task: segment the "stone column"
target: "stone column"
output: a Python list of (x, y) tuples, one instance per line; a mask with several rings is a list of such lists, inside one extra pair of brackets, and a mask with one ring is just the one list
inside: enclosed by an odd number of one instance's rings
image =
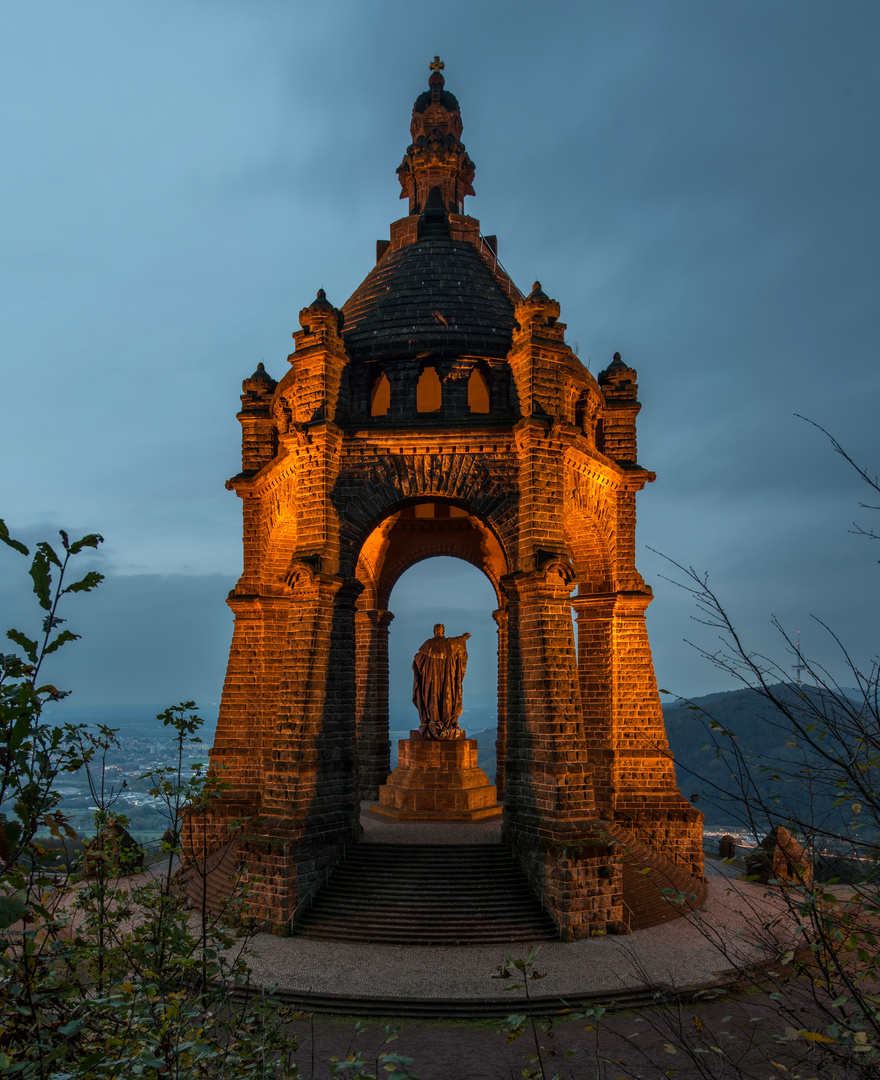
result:
[(385, 783), (390, 772), (389, 705), (389, 673), (388, 644), (390, 623), (394, 617), (390, 611), (379, 609), (364, 609), (356, 612), (356, 677), (357, 687), (356, 730), (359, 791), (361, 800), (378, 800), (378, 787)]
[(615, 603), (614, 595), (580, 596), (569, 601), (576, 611), (578, 629), (578, 666), (587, 754), (594, 767), (593, 777), (597, 805), (613, 808), (615, 795), (613, 776), (612, 684), (613, 678), (613, 635), (612, 631)]
[(508, 671), (507, 610), (503, 608), (493, 611), (493, 617), (498, 627), (498, 659), (497, 702), (496, 773), (495, 782), (499, 799), (503, 800), (505, 784), (505, 763), (507, 755), (508, 697)]
[(264, 762), (270, 741), (267, 737), (266, 725), (275, 708), (278, 688), (277, 670), (265, 667), (265, 650), (283, 640), (290, 601), (287, 597), (248, 595), (232, 592), (227, 599), (235, 620), (215, 739), (209, 755), (211, 779), (229, 788), (209, 809), (187, 817), (187, 842), (192, 844), (192, 852), (201, 858), (230, 840), (229, 827), (231, 822), (252, 818), (258, 813)]
[(510, 832), (522, 836), (563, 839), (577, 836), (581, 819), (592, 817), (594, 801), (585, 741), (581, 728), (580, 692), (568, 596), (570, 570), (559, 560), (536, 572), (511, 575), (501, 581), (509, 600), (508, 754), (506, 761), (506, 823)]
[(508, 754), (506, 764), (504, 835), (566, 941), (622, 928), (619, 858), (596, 816), (591, 771), (581, 720), (580, 692), (569, 604), (571, 570), (560, 560), (553, 560), (537, 571), (510, 575), (501, 581), (508, 599)]
[(467, 380), (472, 366), (460, 361), (456, 362), (439, 360), (434, 364), (441, 382), (442, 394), (442, 402), (439, 417), (455, 422), (469, 414), (467, 399), (468, 385)]
[(389, 363), (385, 366), (385, 371), (390, 383), (390, 405), (386, 419), (391, 422), (411, 422), (416, 415), (416, 389), (418, 378), (417, 366), (407, 361), (405, 365)]
[(285, 667), (275, 719), (271, 754), (264, 766), (262, 816), (245, 838), (249, 881), (253, 887), (251, 910), (276, 929), (288, 928), (299, 904), (317, 888), (357, 835), (359, 802), (356, 782), (354, 605), (360, 584), (315, 571), (301, 561), (287, 577), (291, 590)]
[(588, 758), (593, 763), (596, 800), (602, 810), (693, 874), (702, 875), (702, 815), (681, 796), (677, 785), (672, 758), (668, 745), (645, 622), (645, 611), (652, 598), (649, 591), (623, 591), (612, 594), (579, 596), (571, 600), (578, 617), (579, 668)]

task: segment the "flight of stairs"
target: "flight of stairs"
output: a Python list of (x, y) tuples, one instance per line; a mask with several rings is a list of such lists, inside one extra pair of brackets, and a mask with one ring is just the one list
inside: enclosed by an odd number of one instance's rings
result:
[(354, 847), (295, 925), (295, 934), (311, 939), (394, 945), (445, 945), (526, 943), (559, 940), (555, 925), (537, 901), (524, 874), (502, 844), (449, 845), (361, 843)]
[[(630, 931), (643, 930), (678, 917), (683, 913), (697, 907), (705, 900), (707, 889), (706, 883), (692, 876), (683, 868), (617, 824), (603, 823), (603, 832), (610, 838), (617, 840), (622, 861), (622, 896), (624, 904), (624, 917)], [(684, 894), (686, 901), (682, 906), (668, 899), (667, 889)]]
[[(527, 880), (506, 848), (499, 844), (465, 845), (415, 845), (362, 843), (354, 847), (295, 925), (295, 933), (311, 939), (408, 945), (502, 944), (559, 940), (556, 928), (533, 894)], [(622, 893), (625, 923), (630, 931), (645, 929), (678, 917), (683, 910), (662, 892), (669, 888), (688, 897), (685, 910), (699, 906), (706, 897), (706, 885), (618, 824), (602, 822), (604, 836), (618, 841), (623, 865)], [(182, 883), (194, 907), (200, 908), (204, 898), (207, 908), (215, 914), (225, 908), (238, 876), (239, 846), (233, 842), (213, 852), (199, 869), (189, 866), (181, 872)]]

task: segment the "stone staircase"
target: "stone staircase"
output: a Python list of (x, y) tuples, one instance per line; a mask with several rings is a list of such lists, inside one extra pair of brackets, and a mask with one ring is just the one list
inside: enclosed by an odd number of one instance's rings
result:
[[(624, 918), (630, 930), (634, 931), (648, 928), (678, 917), (685, 911), (698, 907), (706, 898), (707, 884), (697, 878), (619, 825), (603, 822), (603, 834), (619, 842), (622, 859), (622, 894), (624, 906)], [(667, 888), (683, 894), (688, 898), (683, 906), (675, 903), (663, 892)]]
[(426, 844), (362, 843), (352, 848), (344, 862), (333, 871), (326, 886), (317, 893), (313, 903), (296, 922), (294, 933), (310, 939), (378, 944), (439, 946), (522, 943), (559, 940), (555, 925), (537, 901), (524, 874), (502, 844), (430, 845)]
[[(499, 843), (442, 845), (369, 842), (355, 845), (295, 924), (295, 933), (310, 939), (408, 945), (501, 944), (559, 940), (555, 925), (540, 905), (527, 880), (507, 849)], [(698, 907), (705, 899), (707, 886), (620, 825), (602, 821), (602, 835), (619, 843), (623, 866), (622, 892), (625, 922), (631, 931), (646, 929), (678, 917), (683, 910), (662, 891), (669, 888), (688, 897), (684, 910)], [(239, 855), (236, 841), (213, 852), (199, 869), (190, 866), (181, 872), (182, 883), (194, 907), (201, 908), (203, 891), (207, 909), (215, 914), (225, 908), (237, 878)]]

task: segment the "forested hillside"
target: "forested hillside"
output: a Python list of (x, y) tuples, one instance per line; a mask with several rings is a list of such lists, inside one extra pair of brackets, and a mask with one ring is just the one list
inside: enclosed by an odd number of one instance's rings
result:
[[(818, 778), (823, 763), (816, 751), (803, 750), (789, 721), (753, 690), (743, 689), (699, 697), (688, 703), (678, 702), (664, 706), (665, 723), (681, 792), (705, 813), (707, 825), (744, 821), (743, 797), (746, 792), (753, 809), (763, 804), (803, 822), (827, 823), (841, 816), (833, 805), (837, 794)], [(796, 710), (806, 699), (822, 695), (826, 709), (834, 706), (833, 697), (813, 687), (779, 684), (772, 690)], [(835, 750), (832, 740), (828, 742), (829, 751)]]

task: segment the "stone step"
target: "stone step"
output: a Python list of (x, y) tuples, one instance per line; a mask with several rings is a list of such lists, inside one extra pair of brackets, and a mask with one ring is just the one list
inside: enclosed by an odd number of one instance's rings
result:
[(334, 923), (304, 927), (302, 936), (312, 940), (346, 941), (363, 944), (407, 944), (440, 945), (473, 944), (478, 945), (501, 944), (525, 941), (536, 942), (549, 940), (547, 935), (539, 931), (515, 926), (487, 927), (426, 928), (421, 929), (411, 926), (380, 927), (356, 924), (338, 925)]
[(558, 939), (555, 925), (541, 907), (509, 852), (500, 845), (386, 845), (366, 843), (354, 847), (295, 925), (295, 932), (307, 938), (378, 944), (434, 945), (523, 943)]
[[(619, 824), (610, 822), (606, 827), (607, 833), (619, 842), (622, 856), (622, 891), (626, 920), (631, 930), (645, 929), (678, 917), (682, 908), (667, 897), (663, 890), (670, 889), (688, 896), (685, 908), (698, 907), (706, 897), (706, 884)], [(651, 873), (641, 872), (650, 867)]]
[(373, 853), (380, 852), (390, 859), (398, 858), (402, 860), (410, 861), (414, 858), (419, 857), (427, 861), (441, 861), (445, 863), (452, 861), (464, 863), (479, 862), (488, 858), (503, 862), (508, 854), (505, 849), (498, 844), (484, 845), (423, 845), (385, 844), (365, 842), (354, 846), (349, 853), (351, 858), (367, 860), (372, 858)]
[[(447, 906), (431, 905), (419, 906), (412, 904), (393, 906), (383, 904), (370, 907), (335, 902), (331, 905), (326, 903), (322, 910), (325, 914), (331, 910), (335, 918), (352, 918), (383, 923), (431, 920), (433, 924), (445, 926), (501, 920), (505, 922), (515, 922), (523, 919), (529, 920), (535, 912), (532, 904), (500, 904), (469, 909), (467, 915), (458, 915)], [(304, 915), (304, 920), (310, 916)]]
[[(502, 879), (489, 882), (476, 880), (472, 877), (457, 880), (453, 874), (442, 881), (433, 880), (423, 875), (408, 876), (407, 885), (410, 889), (417, 887), (434, 897), (467, 893), (477, 896), (496, 893), (502, 894), (509, 889), (515, 889), (521, 879), (517, 876), (507, 875)], [(337, 880), (340, 885), (347, 883), (353, 888), (369, 888), (372, 893), (393, 897), (399, 894), (400, 885), (395, 882), (390, 883), (376, 876), (346, 872), (339, 874)]]

